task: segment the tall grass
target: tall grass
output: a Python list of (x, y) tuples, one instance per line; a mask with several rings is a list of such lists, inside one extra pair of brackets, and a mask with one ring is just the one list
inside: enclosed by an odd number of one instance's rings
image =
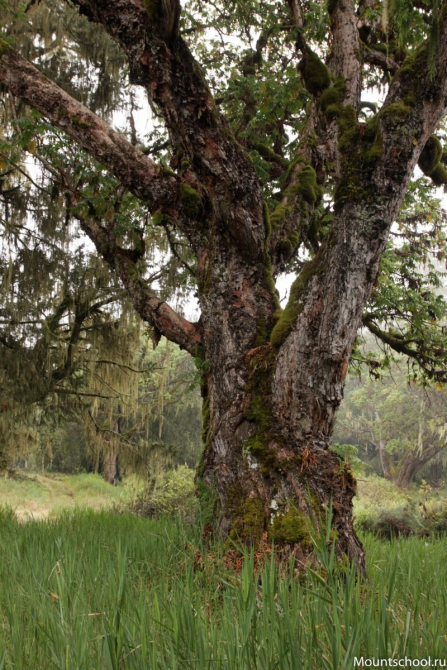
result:
[(39, 670), (48, 668), (101, 670), (142, 669), (314, 670), (352, 668), (354, 656), (377, 657), (445, 657), (447, 653), (447, 572), (444, 567), (447, 539), (425, 541), (414, 537), (385, 544), (372, 537), (365, 537), (369, 576), (367, 583), (360, 583), (352, 571), (334, 577), (331, 551), (320, 546), (322, 569), (299, 577), (292, 569), (280, 571), (268, 555), (263, 566), (256, 572), (254, 555), (248, 551), (239, 574), (226, 567), (220, 548), (207, 548), (200, 536), (199, 524), (188, 525), (182, 518), (151, 520), (106, 512), (80, 511), (49, 521), (18, 524), (13, 514), (4, 509), (0, 514), (0, 668)]

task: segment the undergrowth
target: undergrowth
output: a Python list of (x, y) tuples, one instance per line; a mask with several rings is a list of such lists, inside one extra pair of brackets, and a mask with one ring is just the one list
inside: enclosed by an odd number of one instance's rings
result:
[(208, 546), (200, 535), (201, 520), (173, 516), (150, 519), (104, 511), (74, 511), (54, 520), (19, 524), (12, 512), (4, 508), (0, 514), (0, 669), (104, 669), (173, 670), (187, 668), (234, 670), (336, 670), (354, 667), (354, 657), (397, 658), (445, 657), (447, 653), (447, 622), (445, 617), (447, 593), (447, 571), (441, 570), (447, 549), (447, 539), (404, 538), (385, 543), (370, 535), (364, 537), (369, 579), (362, 583), (352, 569), (336, 570), (330, 547), (321, 542), (317, 549), (321, 566), (315, 570), (278, 567), (269, 552), (261, 558), (248, 550), (236, 566), (226, 558), (220, 546)]

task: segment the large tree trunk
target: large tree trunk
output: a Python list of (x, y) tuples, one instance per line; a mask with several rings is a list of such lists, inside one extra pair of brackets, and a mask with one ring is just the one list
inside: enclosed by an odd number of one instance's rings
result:
[[(297, 322), (292, 329), (281, 319), (274, 328), (276, 305), (265, 281), (265, 269), (238, 261), (236, 255), (217, 251), (208, 273), (205, 291), (201, 290), (204, 333), (204, 356), (210, 365), (205, 386), (206, 447), (199, 475), (206, 488), (202, 493), (209, 504), (216, 503), (211, 516), (223, 534), (257, 542), (265, 532), (280, 545), (288, 545), (299, 555), (311, 545), (304, 518), (323, 518), (332, 501), (333, 523), (339, 556), (344, 553), (363, 567), (363, 550), (352, 526), (352, 498), (357, 488), (350, 472), (340, 469), (339, 461), (328, 449), (333, 428), (335, 411), (341, 401), (343, 384), (363, 304), (377, 271), (378, 250), (387, 237), (375, 234), (374, 244), (368, 239), (368, 265), (360, 261), (359, 246), (367, 243), (359, 237), (345, 243), (343, 229), (344, 217), (340, 217), (340, 226), (303, 271), (300, 284), (291, 290), (297, 303)], [(339, 255), (331, 253), (335, 245), (339, 245)], [(345, 215), (361, 217), (354, 210)]]

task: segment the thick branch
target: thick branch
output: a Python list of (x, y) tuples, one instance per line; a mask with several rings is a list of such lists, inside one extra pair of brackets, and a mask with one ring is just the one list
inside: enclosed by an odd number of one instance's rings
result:
[(205, 194), (201, 216), (206, 221), (215, 220), (214, 235), (221, 229), (225, 236), (229, 231), (241, 255), (250, 260), (258, 260), (265, 253), (265, 233), (262, 218), (262, 201), (259, 185), (252, 162), (241, 146), (235, 140), (224, 117), (219, 113), (200, 66), (193, 57), (187, 45), (180, 36), (173, 37), (168, 47), (155, 30), (141, 0), (116, 0), (112, 3), (107, 0), (74, 0), (80, 11), (92, 21), (103, 25), (109, 35), (119, 43), (128, 57), (132, 82), (144, 86), (153, 103), (162, 114), (168, 130), (179, 170), (191, 185)]
[(358, 20), (355, 13), (354, 0), (337, 0), (333, 5), (331, 16), (333, 39), (332, 52), (328, 64), (335, 77), (343, 77), (346, 82), (347, 91), (345, 100), (345, 104), (351, 105), (357, 110), (360, 102), (361, 88), (361, 68), (358, 27), (357, 26)]
[(390, 57), (382, 52), (370, 49), (365, 49), (363, 57), (364, 62), (374, 65), (378, 66), (384, 70), (394, 74), (398, 71), (399, 65)]
[(178, 219), (177, 211), (182, 209), (180, 180), (173, 175), (165, 176), (162, 169), (98, 117), (41, 74), (34, 66), (3, 42), (0, 42), (0, 81), (15, 95), (40, 112), (55, 126), (63, 130), (92, 156), (107, 168), (134, 194), (150, 205), (152, 209), (163, 208), (164, 212)]
[(281, 204), (270, 214), (272, 231), (269, 241), (269, 248), (273, 266), (273, 275), (282, 270), (305, 238), (312, 238), (312, 225), (316, 212), (316, 208), (320, 201), (324, 190), (318, 182), (320, 175), (313, 169), (319, 165), (318, 149), (315, 145), (314, 139), (316, 129), (318, 105), (314, 99), (310, 105), (307, 121), (301, 133), (300, 142), (298, 149), (290, 166), (282, 193)]

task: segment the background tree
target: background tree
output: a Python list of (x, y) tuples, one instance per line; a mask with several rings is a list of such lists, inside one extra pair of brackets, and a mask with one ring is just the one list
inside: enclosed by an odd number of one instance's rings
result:
[(379, 457), (381, 475), (406, 489), (424, 466), (444, 451), (447, 445), (446, 438), (446, 419), (447, 401), (445, 390), (433, 388), (425, 388), (407, 380), (403, 371), (393, 366), (390, 376), (384, 377), (379, 381), (370, 379), (359, 381), (351, 378), (346, 391), (346, 397), (341, 408), (334, 433), (334, 442), (356, 444), (360, 449), (362, 458), (367, 462)]
[[(81, 46), (88, 24), (79, 22), (66, 41), (31, 16), (63, 17), (65, 4), (30, 6), (24, 14), (6, 14), (0, 58), (0, 80), (10, 94), (44, 116), (33, 120), (18, 142), (36, 152), (48, 179), (56, 178), (62, 186), (65, 207), (123, 283), (138, 314), (152, 326), (155, 342), (163, 334), (199, 359), (203, 383), (205, 448), (198, 475), (198, 488), (210, 521), (219, 533), (257, 542), (265, 532), (300, 555), (309, 545), (304, 517), (322, 513), (332, 499), (338, 551), (363, 564), (363, 550), (352, 528), (351, 505), (356, 483), (328, 447), (351, 353), (362, 316), (378, 276), (379, 264), (417, 163), (435, 186), (447, 182), (441, 141), (435, 135), (446, 112), (446, 3), (426, 1), (420, 3), (331, 0), (327, 5), (303, 2), (190, 2), (182, 12), (178, 2), (75, 0), (74, 7), (100, 30), (104, 46), (107, 32), (128, 64), (119, 72), (147, 91), (159, 127), (149, 148), (139, 141), (131, 122), (127, 140), (84, 104), (87, 88), (76, 90), (76, 76), (67, 86), (62, 68), (49, 72), (52, 48), (86, 62), (101, 79), (108, 47), (92, 56)], [(164, 233), (196, 285), (202, 317), (192, 324), (171, 308), (147, 281), (146, 245), (155, 228)], [(445, 350), (435, 314), (436, 347), (420, 339), (421, 323), (407, 305), (405, 328), (396, 334), (367, 312), (365, 323), (390, 346), (414, 358), (428, 378), (445, 374)], [(300, 270), (284, 310), (279, 309), (274, 279), (290, 265)], [(378, 111), (361, 96), (372, 86), (383, 86), (384, 100)], [(60, 129), (69, 152), (54, 148), (50, 126)], [(150, 213), (150, 217), (128, 216), (131, 207)], [(216, 27), (210, 40), (203, 39), (206, 25)], [(411, 289), (411, 272), (403, 278), (402, 289)], [(8, 145), (4, 151), (6, 165), (13, 148)], [(432, 300), (419, 303), (429, 313)], [(35, 66), (18, 51), (28, 52)], [(129, 91), (123, 77), (120, 90)]]

